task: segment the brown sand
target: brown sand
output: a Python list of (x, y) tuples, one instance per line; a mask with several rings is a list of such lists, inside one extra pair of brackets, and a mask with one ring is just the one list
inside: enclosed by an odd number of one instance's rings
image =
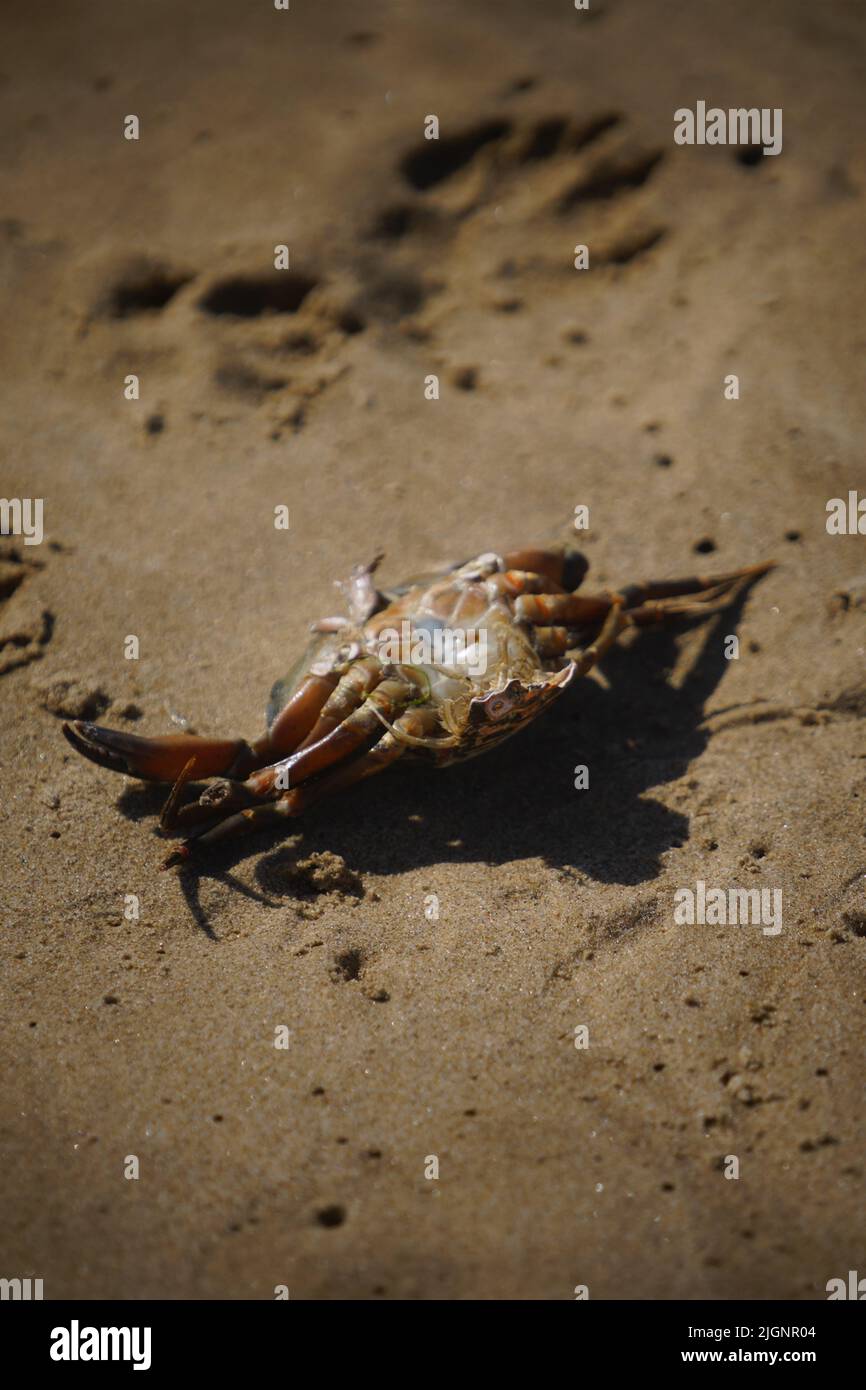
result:
[[(90, 4), (6, 9), (2, 54), (3, 495), (45, 498), (46, 543), (8, 551), (2, 570), (3, 1276), (42, 1276), (47, 1297), (268, 1297), (283, 1283), (294, 1297), (567, 1298), (583, 1283), (594, 1297), (823, 1297), (827, 1279), (863, 1267), (864, 839), (866, 540), (826, 534), (825, 502), (866, 484), (863, 462), (864, 13), (842, 3), (595, 3), (588, 17), (553, 3), (256, 5)], [(61, 740), (59, 715), (85, 713), (138, 732), (162, 732), (181, 716), (199, 731), (256, 734), (270, 682), (288, 668), (351, 562), (385, 549), (388, 581), (523, 539), (565, 538), (577, 503), (589, 504), (593, 585), (778, 559), (736, 614), (687, 633), (645, 635), (510, 745), (460, 769), (398, 769), (310, 815), (294, 838), (238, 844), (196, 881), (158, 873), (157, 792), (85, 764)], [(695, 102), (784, 108), (784, 153), (746, 165), (730, 149), (675, 146), (672, 111)], [(783, 889), (784, 931), (674, 924), (674, 892), (696, 883)], [(462, 168), (420, 138), (430, 112), (447, 133), (507, 122)], [(268, 274), (277, 242), (291, 247), (292, 271), (275, 292)], [(590, 273), (571, 268), (575, 243), (592, 246)], [(126, 114), (141, 116), (141, 140), (121, 138)], [(125, 894), (140, 895), (141, 920), (123, 919)], [(572, 789), (576, 764), (590, 766), (590, 791)], [(740, 401), (722, 398), (728, 372), (740, 375)], [(125, 635), (139, 635), (141, 660), (123, 659)], [(424, 401), (427, 374), (440, 375), (441, 400)], [(123, 399), (127, 374), (140, 375), (141, 400)], [(740, 660), (721, 654), (729, 631), (740, 635)], [(288, 533), (271, 524), (278, 504), (291, 507)], [(123, 1178), (125, 1156), (139, 1157), (139, 1181)]]

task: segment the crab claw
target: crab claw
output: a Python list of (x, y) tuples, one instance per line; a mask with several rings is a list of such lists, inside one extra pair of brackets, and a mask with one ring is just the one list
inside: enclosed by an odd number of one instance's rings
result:
[(184, 734), (147, 738), (95, 725), (85, 721), (75, 720), (62, 725), (64, 736), (80, 754), (102, 767), (147, 780), (174, 782), (180, 777), (190, 760), (195, 759), (195, 778), (244, 773), (253, 760), (250, 748), (243, 739), (216, 739)]

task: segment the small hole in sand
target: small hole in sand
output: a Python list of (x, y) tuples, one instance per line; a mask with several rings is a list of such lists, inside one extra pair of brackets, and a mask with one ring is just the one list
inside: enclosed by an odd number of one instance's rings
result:
[(336, 956), (332, 975), (335, 980), (349, 982), (359, 980), (364, 958), (361, 949), (351, 948)]
[(343, 1224), (346, 1218), (346, 1213), (344, 1208), (339, 1205), (333, 1204), (320, 1209), (316, 1214), (316, 1219), (318, 1224), (326, 1228), (335, 1228)]
[(465, 367), (455, 372), (454, 381), (458, 389), (465, 391), (473, 391), (477, 389), (479, 373), (476, 367)]

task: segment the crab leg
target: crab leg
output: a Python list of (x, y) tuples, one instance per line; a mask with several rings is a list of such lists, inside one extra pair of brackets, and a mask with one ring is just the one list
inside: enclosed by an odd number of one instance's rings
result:
[(681, 600), (676, 598), (653, 600), (627, 611), (630, 623), (637, 626), (643, 626), (655, 622), (660, 622), (671, 617), (704, 617), (723, 610), (729, 606), (746, 585), (748, 581), (743, 579), (739, 584), (724, 588), (718, 591), (707, 591), (691, 601)]
[[(536, 594), (525, 592), (514, 600), (515, 616), (521, 621), (534, 624), (544, 646), (554, 645), (550, 654), (555, 654), (561, 637), (561, 625), (572, 627), (590, 626), (603, 619), (618, 599), (637, 622), (652, 621), (666, 616), (700, 614), (715, 611), (711, 606), (715, 601), (720, 608), (746, 584), (771, 569), (773, 564), (767, 563), (715, 576), (701, 576), (669, 581), (653, 581), (624, 588), (620, 594), (607, 593), (594, 595), (548, 593)], [(692, 598), (688, 604), (676, 601), (687, 597)]]
[(258, 767), (280, 755), (287, 754), (295, 750), (310, 731), (334, 690), (337, 683), (337, 676), (333, 674), (318, 675), (311, 672), (303, 680), (297, 690), (276, 718), (269, 730), (252, 744), (253, 752), (257, 760), (254, 766)]
[[(380, 720), (375, 711), (391, 720), (402, 711), (409, 700), (418, 697), (416, 682), (398, 678), (382, 681), (382, 667), (374, 657), (358, 662), (341, 681), (324, 707), (349, 712), (338, 724), (335, 715), (319, 720), (313, 733), (323, 724), (326, 732), (313, 743), (311, 734), (290, 756), (255, 769), (246, 780), (223, 778), (208, 785), (197, 800), (180, 807), (179, 796), (183, 784), (198, 774), (189, 765), (183, 769), (162, 814), (160, 827), (169, 834), (178, 828), (224, 819), (231, 814), (258, 808), (261, 802), (281, 801), (287, 791), (334, 763), (351, 757), (377, 734)], [(358, 709), (359, 702), (370, 688), (365, 705)]]
[(314, 743), (310, 742), (283, 762), (252, 776), (247, 785), (258, 795), (277, 785), (277, 773), (282, 772), (289, 785), (295, 786), (356, 752), (376, 734), (381, 722), (380, 715), (391, 721), (404, 710), (408, 703), (423, 693), (416, 679), (396, 675), (379, 681), (367, 696), (364, 702), (335, 727)]
[(195, 848), (201, 845), (209, 845), (224, 839), (285, 824), (286, 817), (290, 814), (285, 801), (266, 802), (230, 816), (213, 826), (203, 830), (185, 840), (170, 851), (160, 867), (164, 870), (189, 860)]
[(742, 570), (711, 578), (643, 584), (624, 591), (629, 601), (628, 612), (630, 622), (637, 626), (663, 621), (669, 617), (702, 617), (724, 610), (757, 578), (774, 568), (774, 562), (766, 562)]
[(508, 552), (503, 557), (507, 569), (532, 572), (547, 577), (556, 587), (571, 591), (578, 588), (588, 570), (588, 562), (579, 550), (569, 546), (547, 548), (529, 547)]
[(187, 782), (207, 775), (200, 770), (197, 755), (191, 758), (178, 775), (160, 818), (161, 829), (169, 834), (179, 825), (187, 825), (225, 815), (234, 807), (250, 805), (254, 797), (237, 775), (256, 770), (280, 755), (289, 753), (297, 747), (301, 738), (315, 721), (317, 715), (333, 690), (337, 679), (334, 675), (320, 676), (310, 673), (267, 731), (252, 746), (250, 763), (246, 766), (237, 764), (229, 771), (234, 773), (209, 786), (196, 801), (180, 807), (180, 795)]
[(349, 714), (353, 712), (380, 682), (383, 676), (382, 666), (376, 657), (370, 656), (355, 661), (339, 680), (320, 710), (318, 719), (306, 730), (304, 739), (285, 751), (298, 751), (321, 740), (325, 735), (333, 731)]
[(608, 612), (615, 596), (610, 594), (583, 596), (575, 594), (523, 594), (515, 600), (515, 615), (520, 621), (547, 626), (563, 623), (574, 626), (589, 624), (604, 618)]
[[(362, 706), (354, 708), (339, 724), (314, 743), (308, 742), (292, 755), (252, 772), (245, 781), (228, 778), (211, 783), (197, 801), (178, 808), (180, 787), (176, 785), (163, 813), (161, 823), (163, 830), (170, 832), (180, 826), (194, 825), (204, 821), (224, 820), (231, 813), (257, 809), (260, 802), (279, 802), (287, 793), (334, 764), (350, 758), (376, 737), (383, 722), (391, 721), (401, 714), (410, 700), (418, 698), (420, 688), (414, 679), (395, 677), (383, 680), (379, 663), (371, 659), (356, 664), (367, 668), (363, 681), (375, 685)], [(345, 687), (341, 698), (356, 704), (361, 696), (350, 684)], [(187, 766), (180, 775), (181, 784), (194, 775)]]
[(690, 595), (702, 595), (706, 598), (714, 598), (741, 585), (739, 581), (752, 581), (774, 568), (774, 562), (765, 562), (738, 570), (712, 576), (695, 576), (669, 581), (650, 581), (625, 587), (622, 592), (628, 609), (635, 609), (651, 600), (663, 600)]
[(569, 654), (575, 663), (575, 675), (579, 677), (585, 675), (592, 669), (615, 642), (619, 634), (629, 623), (629, 617), (623, 612), (623, 602), (621, 596), (616, 595), (597, 639), (591, 646), (583, 650), (574, 650)]
[(184, 862), (200, 847), (208, 847), (219, 841), (284, 823), (286, 819), (299, 815), (320, 800), (384, 770), (402, 754), (406, 746), (400, 739), (400, 734), (407, 734), (411, 737), (426, 737), (438, 723), (435, 711), (427, 709), (405, 711), (395, 720), (392, 731), (386, 731), (373, 747), (347, 764), (334, 768), (311, 781), (290, 790), (277, 801), (260, 804), (230, 816), (221, 822), (190, 837), (166, 856), (163, 869)]

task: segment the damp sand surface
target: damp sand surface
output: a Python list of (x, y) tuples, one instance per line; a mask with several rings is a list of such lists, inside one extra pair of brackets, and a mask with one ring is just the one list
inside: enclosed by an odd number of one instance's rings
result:
[[(568, 1298), (583, 1283), (593, 1298), (813, 1298), (862, 1262), (866, 729), (866, 539), (826, 534), (826, 500), (866, 486), (863, 457), (864, 16), (844, 4), (596, 4), (586, 17), (559, 4), (303, 6), (122, 7), (100, 0), (59, 13), (6, 11), (0, 68), (3, 495), (44, 498), (44, 543), (9, 539), (0, 558), (0, 768), (2, 772), (2, 1274), (43, 1278), (46, 1297), (270, 1298), (281, 1284), (296, 1298)], [(589, 506), (589, 587), (778, 560), (736, 611), (690, 631), (647, 631), (513, 742), (461, 768), (395, 770), (310, 813), (288, 838), (239, 842), (193, 876), (158, 872), (160, 791), (85, 764), (60, 738), (62, 718), (85, 717), (144, 734), (179, 728), (256, 735), (270, 686), (305, 648), (309, 620), (334, 611), (333, 579), (382, 550), (385, 582), (524, 541), (568, 539), (575, 506)], [(780, 156), (673, 143), (673, 111), (697, 100), (784, 110)], [(675, 923), (675, 893), (697, 885), (782, 891), (784, 930)], [(440, 142), (422, 139), (428, 113), (440, 118)], [(139, 114), (140, 140), (122, 139), (127, 114)], [(272, 270), (276, 245), (290, 248), (290, 270)], [(578, 244), (590, 246), (591, 270), (573, 269)]]

